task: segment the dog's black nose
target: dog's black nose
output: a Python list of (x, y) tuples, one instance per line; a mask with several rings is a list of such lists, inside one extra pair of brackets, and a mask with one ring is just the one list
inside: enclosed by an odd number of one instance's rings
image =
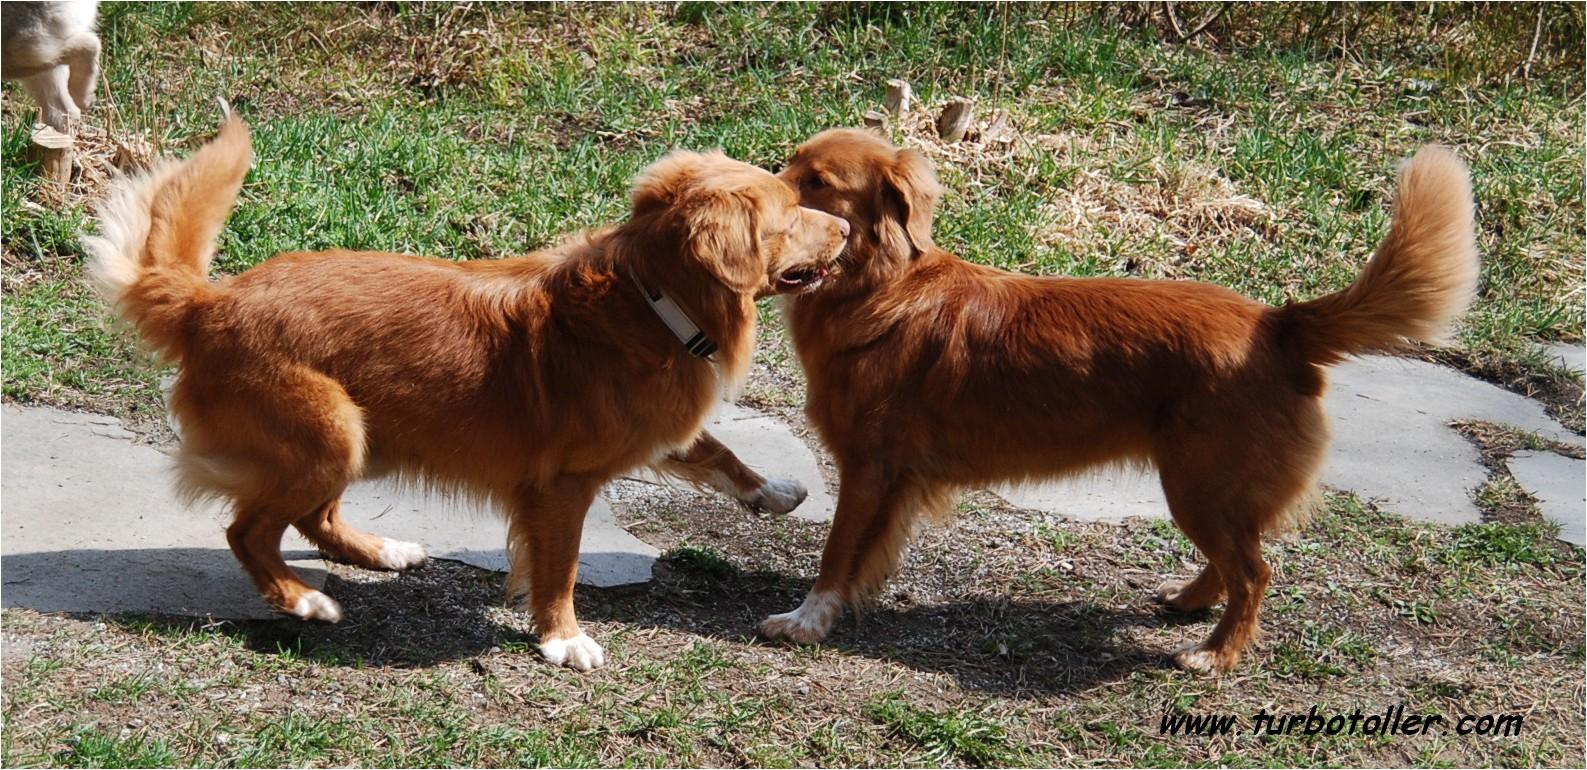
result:
[(837, 218), (840, 234), (846, 239), (849, 235), (851, 230), (849, 222), (845, 219), (841, 218)]

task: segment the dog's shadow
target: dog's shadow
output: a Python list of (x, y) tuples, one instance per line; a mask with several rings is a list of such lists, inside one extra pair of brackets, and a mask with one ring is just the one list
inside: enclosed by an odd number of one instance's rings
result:
[[(1071, 692), (1122, 679), (1137, 670), (1167, 666), (1164, 650), (1139, 646), (1127, 641), (1131, 628), (1155, 628), (1205, 619), (1171, 613), (1141, 601), (1121, 608), (1090, 603), (976, 595), (955, 600), (907, 605), (895, 600), (848, 616), (837, 624), (821, 647), (829, 651), (887, 661), (920, 671), (951, 675), (966, 689), (1013, 695)], [(132, 631), (172, 636), (200, 633), (225, 633), (258, 653), (300, 656), (326, 665), (422, 668), (505, 650), (531, 655), (535, 639), (527, 615), (503, 608), (502, 575), (439, 559), (406, 575), (347, 580), (328, 574), (324, 590), (343, 604), (347, 617), (337, 625), (306, 623), (290, 618), (212, 621), (158, 611), (106, 616), (54, 606), (68, 615), (106, 619)], [(577, 588), (578, 613), (587, 624), (619, 623), (630, 627), (662, 629), (713, 638), (723, 643), (782, 645), (757, 639), (754, 631), (764, 616), (798, 606), (809, 582), (776, 572), (745, 572), (725, 564), (700, 566), (671, 558), (658, 562), (655, 582), (617, 589)], [(236, 574), (239, 586), (208, 586), (207, 594), (238, 602), (259, 602), (226, 551), (217, 549), (157, 549), (146, 551), (91, 551), (7, 556), (4, 563), (6, 605), (48, 610), (64, 591), (149, 591), (160, 585), (175, 588), (184, 577), (168, 570), (210, 575)], [(96, 581), (60, 581), (61, 569), (90, 570)]]
[[(919, 671), (951, 675), (963, 688), (1006, 695), (1040, 695), (1079, 691), (1129, 676), (1133, 671), (1170, 666), (1165, 650), (1129, 642), (1129, 631), (1205, 622), (1209, 613), (1179, 614), (1143, 600), (1124, 607), (1107, 607), (1085, 601), (1036, 599), (983, 593), (946, 601), (914, 604), (897, 600), (849, 613), (835, 624), (821, 648), (894, 663)], [(810, 587), (808, 581), (773, 572), (743, 572), (729, 566), (715, 565), (704, 574), (665, 560), (658, 567), (658, 578), (643, 594), (597, 596), (586, 614), (593, 619), (612, 619), (634, 626), (659, 628), (738, 642), (785, 647), (756, 637), (758, 624), (768, 615), (797, 607)]]

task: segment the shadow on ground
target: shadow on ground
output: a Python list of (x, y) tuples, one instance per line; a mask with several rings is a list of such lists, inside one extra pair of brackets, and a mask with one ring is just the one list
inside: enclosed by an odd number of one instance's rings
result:
[[(1081, 601), (1047, 601), (988, 595), (914, 606), (873, 608), (838, 622), (823, 647), (830, 651), (895, 663), (918, 671), (953, 675), (964, 688), (999, 694), (1036, 696), (1082, 690), (1126, 677), (1133, 671), (1168, 665), (1164, 651), (1119, 640), (1132, 628), (1155, 628), (1205, 620), (1205, 616), (1182, 616), (1145, 604), (1112, 609)], [(171, 615), (120, 615), (101, 618), (131, 630), (171, 635), (204, 632), (229, 634), (256, 653), (300, 655), (330, 665), (424, 668), (494, 652), (496, 648), (523, 649), (531, 657), (534, 640), (526, 615), (503, 609), (501, 575), (441, 559), (401, 576), (336, 567), (327, 577), (325, 591), (344, 605), (347, 618), (337, 626), (291, 620), (211, 620)], [(608, 589), (578, 587), (579, 618), (592, 626), (611, 624), (709, 637), (733, 644), (785, 646), (756, 639), (754, 630), (764, 616), (796, 606), (808, 588), (807, 581), (772, 572), (743, 572), (724, 564), (704, 568), (665, 559), (650, 585)], [(637, 658), (644, 650), (631, 647), (624, 657)]]

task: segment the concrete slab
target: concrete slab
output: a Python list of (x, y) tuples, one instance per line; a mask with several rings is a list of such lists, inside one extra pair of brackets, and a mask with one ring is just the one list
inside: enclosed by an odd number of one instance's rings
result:
[[(496, 511), (424, 491), (401, 489), (379, 482), (367, 482), (352, 486), (343, 497), (342, 515), (355, 526), (383, 536), (422, 543), (432, 557), (458, 560), (487, 570), (507, 571), (509, 564), (505, 550), (507, 523)], [(578, 583), (602, 587), (648, 582), (659, 551), (618, 527), (612, 509), (605, 499), (598, 496), (586, 519), (582, 535)]]
[[(815, 456), (807, 444), (780, 420), (745, 406), (724, 402), (718, 405), (705, 427), (746, 464), (764, 476), (796, 479), (805, 486), (809, 496), (790, 515), (806, 521), (817, 522), (830, 522), (835, 514), (835, 500), (828, 491)], [(648, 472), (638, 472), (634, 477), (651, 482), (664, 484), (693, 492), (693, 488), (686, 484)]]
[(1580, 547), (1587, 546), (1587, 462), (1551, 452), (1518, 451), (1507, 462), (1507, 466), (1516, 481), (1536, 498), (1543, 515), (1560, 526), (1559, 538)]
[(1445, 367), (1416, 360), (1374, 356), (1346, 361), (1330, 370), (1330, 389), (1326, 400), (1336, 436), (1322, 480), (1333, 487), (1351, 490), (1384, 506), (1388, 510), (1414, 518), (1454, 525), (1481, 521), (1472, 493), (1488, 478), (1476, 447), (1448, 426), (1451, 421), (1473, 419), (1509, 425), (1556, 440), (1577, 442), (1581, 439), (1549, 417), (1540, 403)]
[[(186, 509), (172, 495), (169, 458), (157, 448), (137, 445), (115, 418), (6, 404), (3, 411), (3, 452), (0, 456), (0, 569), (4, 604), (52, 612), (145, 612), (229, 618), (267, 618), (277, 616), (260, 599), (226, 547), (224, 510), (215, 505)], [(457, 559), (486, 568), (505, 569), (505, 525), (499, 516), (446, 502), (433, 495), (401, 492), (376, 483), (352, 487), (344, 501), (345, 516), (357, 525), (387, 536), (422, 542), (434, 556)], [(581, 549), (580, 583), (607, 586), (649, 581), (657, 550), (620, 530), (607, 503), (599, 498), (586, 522)], [(290, 529), (282, 544), (292, 566), (314, 587), (323, 587), (326, 565), (307, 542)]]
[[(155, 448), (132, 444), (131, 437), (114, 418), (5, 404), (0, 449), (0, 580), (3, 584), (3, 604), (53, 612), (145, 612), (233, 618), (268, 618), (276, 614), (262, 602), (226, 546), (224, 513), (214, 505), (190, 510), (177, 503), (170, 488), (169, 458)], [(284, 541), (284, 550), (305, 581), (319, 588), (325, 580), (324, 561), (294, 533)]]
[(1556, 364), (1579, 374), (1587, 373), (1587, 348), (1580, 344), (1558, 342), (1549, 344), (1545, 348), (1548, 355), (1553, 359)]
[(1156, 470), (1103, 469), (1071, 478), (1023, 485), (1002, 485), (991, 490), (1012, 504), (1022, 508), (1044, 511), (1084, 520), (1118, 523), (1129, 517), (1169, 518), (1169, 511)]
[[(1348, 361), (1332, 369), (1326, 403), (1335, 438), (1322, 480), (1325, 484), (1372, 499), (1391, 511), (1414, 518), (1454, 525), (1481, 520), (1472, 493), (1487, 479), (1477, 448), (1448, 426), (1453, 420), (1474, 419), (1507, 424), (1558, 440), (1577, 442), (1582, 440), (1549, 417), (1539, 403), (1444, 367), (1414, 360), (1374, 356)], [(1078, 518), (1112, 521), (1128, 516), (1167, 517), (1168, 512), (1154, 472), (1102, 471), (1075, 479), (993, 490), (1015, 505)]]

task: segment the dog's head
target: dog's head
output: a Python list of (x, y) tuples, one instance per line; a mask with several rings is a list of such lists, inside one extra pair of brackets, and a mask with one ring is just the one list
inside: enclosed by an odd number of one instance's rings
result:
[(852, 223), (853, 231), (844, 261), (863, 273), (875, 276), (933, 249), (931, 226), (940, 189), (930, 162), (916, 150), (898, 148), (871, 132), (853, 129), (833, 129), (820, 133), (800, 146), (779, 178), (798, 192), (800, 204), (839, 216)]
[[(850, 225), (838, 216), (800, 206), (797, 195), (770, 173), (718, 153), (674, 152), (648, 167), (634, 184), (632, 222), (681, 247), (682, 265), (664, 266), (651, 261), (651, 270), (701, 270), (717, 284), (739, 294), (755, 296), (802, 291), (822, 282), (845, 247)], [(655, 277), (664, 283), (673, 279), (664, 274)]]

